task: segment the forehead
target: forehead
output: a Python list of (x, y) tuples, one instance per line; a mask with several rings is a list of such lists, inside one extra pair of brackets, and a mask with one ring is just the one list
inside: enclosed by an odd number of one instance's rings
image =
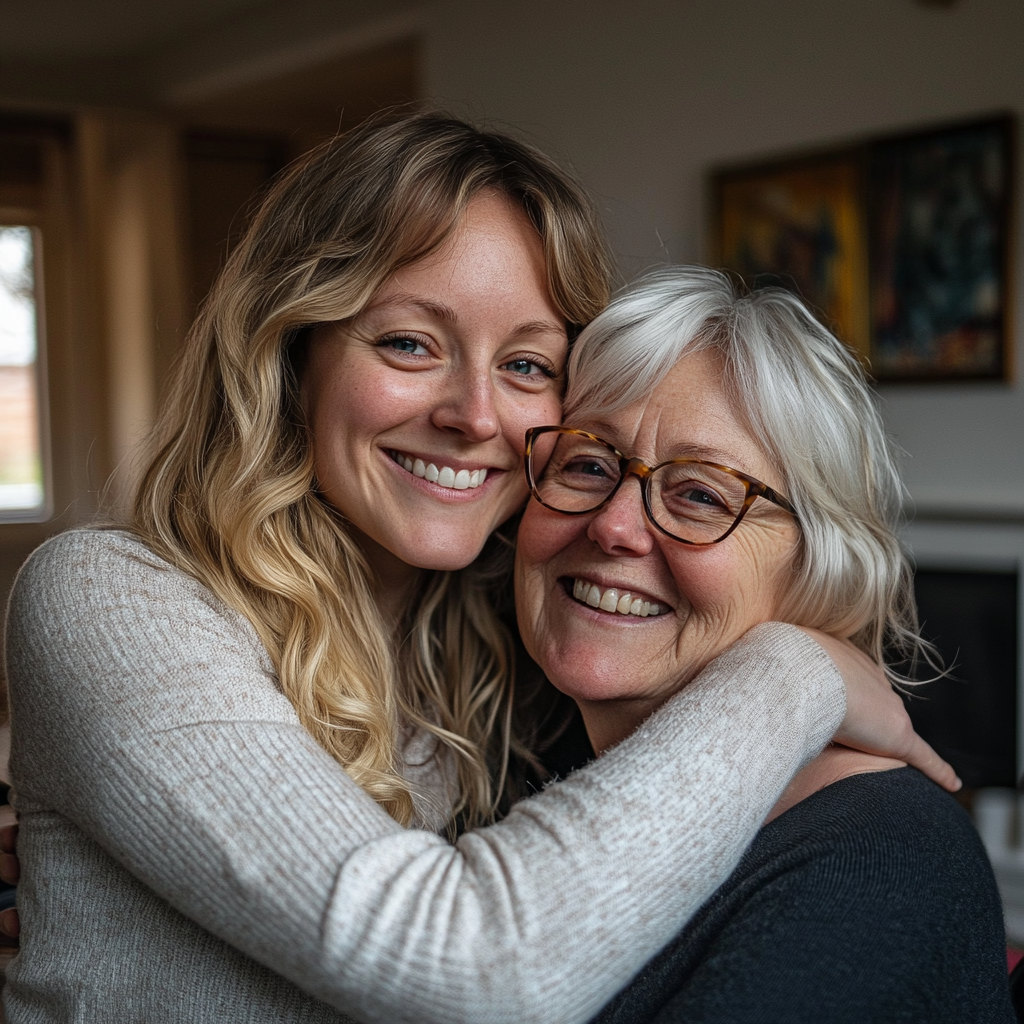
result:
[(653, 464), (680, 457), (698, 458), (723, 464), (750, 474), (770, 485), (780, 486), (781, 475), (751, 432), (736, 407), (728, 387), (721, 358), (716, 352), (707, 350), (683, 356), (647, 398), (610, 414), (603, 415), (596, 409), (573, 419), (572, 425), (585, 425), (611, 442), (627, 455), (640, 457)]
[(396, 271), (376, 292), (369, 308), (398, 303), (425, 305), (434, 300), (433, 311), (443, 319), (453, 320), (452, 311), (463, 305), (510, 315), (529, 310), (564, 333), (564, 322), (549, 294), (546, 262), (541, 237), (522, 210), (503, 195), (486, 193), (471, 200), (448, 236), (435, 250), (419, 260)]
[(414, 274), (451, 273), (453, 263), (467, 263), (470, 269), (480, 260), (501, 265), (511, 259), (545, 266), (543, 242), (539, 233), (519, 206), (503, 194), (485, 192), (471, 198), (443, 240), (432, 252), (401, 270), (399, 274)]

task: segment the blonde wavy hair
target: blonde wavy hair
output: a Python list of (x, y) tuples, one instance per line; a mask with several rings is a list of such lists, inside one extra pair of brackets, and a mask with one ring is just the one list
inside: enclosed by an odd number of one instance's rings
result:
[(428, 731), (457, 776), (448, 827), (491, 821), (501, 800), (510, 751), (517, 746), (512, 724), (513, 641), (501, 614), (510, 590), (511, 543), (495, 536), (473, 564), (458, 572), (425, 572), (396, 632), (377, 612), (366, 562), (342, 517), (317, 494), (311, 445), (299, 398), (303, 349), (313, 326), (355, 317), (394, 273), (433, 252), (451, 232), (470, 200), (482, 192), (502, 194), (524, 211), (542, 238), (550, 293), (571, 337), (607, 304), (611, 263), (596, 213), (581, 186), (540, 152), (506, 135), (482, 130), (437, 112), (383, 116), (321, 146), (286, 171), (266, 195), (199, 313), (172, 381), (130, 515), (130, 526), (152, 549), (198, 579), (251, 622), (272, 658), (282, 690), (313, 737), (395, 820), (408, 825), (420, 809), (402, 768), (403, 733), (414, 726)]

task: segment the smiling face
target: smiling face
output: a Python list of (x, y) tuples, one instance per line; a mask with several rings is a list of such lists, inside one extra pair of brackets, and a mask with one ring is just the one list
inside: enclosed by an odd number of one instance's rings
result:
[[(738, 528), (723, 542), (695, 548), (660, 534), (644, 517), (638, 479), (626, 479), (609, 505), (595, 513), (570, 517), (547, 509), (531, 499), (520, 528), (517, 552), (516, 592), (519, 626), (528, 650), (555, 686), (578, 701), (596, 751), (619, 740), (751, 627), (778, 616), (800, 540), (795, 518), (765, 499), (757, 498)], [(738, 469), (785, 493), (781, 477), (735, 413), (723, 385), (718, 356), (703, 351), (682, 358), (647, 400), (609, 416), (577, 416), (570, 424), (600, 435), (625, 453), (654, 465), (678, 456), (702, 459)], [(644, 601), (658, 613), (642, 616)]]
[(353, 526), (381, 586), (407, 579), (414, 567), (447, 570), (465, 567), (477, 556), (490, 533), (518, 509), (527, 495), (520, 468), (526, 428), (559, 419), (567, 344), (565, 322), (549, 298), (541, 240), (523, 213), (502, 196), (488, 195), (472, 200), (452, 235), (430, 256), (394, 274), (360, 315), (342, 323), (321, 326), (314, 332), (302, 384), (303, 407), (312, 433), (317, 481), (322, 494)]

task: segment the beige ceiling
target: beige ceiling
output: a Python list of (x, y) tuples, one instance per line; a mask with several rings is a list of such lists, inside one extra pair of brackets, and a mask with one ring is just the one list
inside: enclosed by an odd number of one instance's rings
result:
[(272, 6), (275, 0), (140, 0), (0, 0), (0, 53), (32, 58), (52, 58), (122, 56), (167, 46), (258, 8)]
[[(421, 16), (414, 0), (0, 0), (0, 107), (94, 105), (152, 107), (207, 112), (214, 121), (244, 117), (242, 96), (262, 92), (278, 114), (300, 93), (307, 98), (325, 85), (341, 87), (354, 76), (347, 66), (362, 61), (361, 89), (376, 92), (386, 80), (394, 46), (408, 44), (419, 32)], [(402, 82), (385, 101), (390, 102), (409, 91)]]
[(412, 102), (420, 96), (418, 43), (411, 37), (360, 52), (337, 57), (226, 90), (206, 99), (175, 105), (175, 114), (188, 125), (264, 134), (271, 131), (288, 140), (292, 152), (300, 152), (324, 138), (357, 123), (379, 108)]

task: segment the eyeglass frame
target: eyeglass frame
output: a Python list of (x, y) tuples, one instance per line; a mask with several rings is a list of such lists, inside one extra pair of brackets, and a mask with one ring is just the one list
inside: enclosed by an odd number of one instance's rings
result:
[[(636, 476), (640, 484), (643, 509), (648, 521), (662, 534), (676, 541), (693, 546), (708, 546), (724, 541), (735, 531), (756, 499), (761, 496), (800, 520), (795, 508), (790, 501), (760, 480), (741, 471), (705, 460), (681, 457), (650, 466), (640, 458), (626, 456), (604, 438), (584, 430), (556, 425), (547, 425), (528, 428), (525, 435), (524, 467), (531, 495), (544, 507), (563, 515), (586, 515), (599, 511), (611, 502), (628, 476)], [(692, 541), (675, 535), (662, 526), (655, 518), (650, 495), (650, 481), (654, 473), (668, 465), (704, 465), (726, 473), (743, 482), (746, 493), (741, 509), (729, 529), (714, 541)], [(568, 511), (554, 507), (543, 500), (538, 493), (538, 486), (533, 474), (532, 459), (535, 441), (540, 435), (551, 432), (584, 437), (605, 446), (618, 458), (620, 476), (609, 494), (599, 503), (591, 508), (577, 511)]]

